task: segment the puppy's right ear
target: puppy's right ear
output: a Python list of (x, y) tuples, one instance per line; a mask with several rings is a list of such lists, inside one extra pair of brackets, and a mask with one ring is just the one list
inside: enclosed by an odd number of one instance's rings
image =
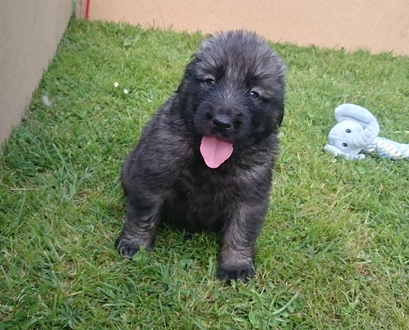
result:
[(204, 47), (210, 42), (208, 41), (212, 39), (216, 36), (213, 34), (206, 34), (202, 40), (200, 42), (200, 46), (202, 47)]

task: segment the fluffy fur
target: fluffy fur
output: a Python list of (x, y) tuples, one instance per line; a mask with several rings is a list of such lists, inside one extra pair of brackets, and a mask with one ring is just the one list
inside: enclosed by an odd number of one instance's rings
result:
[[(126, 219), (123, 230), (116, 242), (116, 247), (125, 257), (132, 257), (143, 245), (148, 249), (152, 247), (157, 226), (162, 220), (190, 232), (213, 230), (220, 232), (220, 251), (218, 257), (218, 277), (222, 280), (240, 279), (244, 281), (255, 274), (253, 263), (257, 239), (264, 220), (267, 208), (273, 169), (279, 142), (276, 136), (284, 114), (284, 66), (281, 60), (266, 42), (253, 33), (242, 31), (232, 31), (214, 36), (204, 42), (187, 67), (182, 81), (176, 93), (163, 104), (148, 125), (144, 128), (140, 141), (127, 157), (122, 168), (122, 184), (128, 200)], [(216, 169), (207, 167), (199, 150), (202, 136), (215, 136), (233, 144), (233, 154)]]

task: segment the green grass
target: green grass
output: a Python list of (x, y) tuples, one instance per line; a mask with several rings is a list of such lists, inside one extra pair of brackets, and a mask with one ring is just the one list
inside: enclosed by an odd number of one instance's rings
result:
[[(34, 96), (23, 123), (14, 130), (0, 157), (0, 329), (401, 329), (409, 329), (409, 162), (369, 157), (361, 162), (344, 161), (322, 151), (329, 131), (335, 123), (333, 111), (340, 103), (351, 102), (366, 107), (379, 119), (381, 136), (408, 144), (409, 59), (388, 54), (372, 55), (364, 50), (353, 53), (282, 44), (273, 45), (288, 65), (286, 114), (283, 126), (281, 155), (276, 167), (272, 202), (258, 245), (256, 278), (248, 283), (223, 284), (215, 278), (217, 240), (213, 234), (199, 234), (186, 242), (181, 233), (164, 228), (158, 234), (155, 248), (151, 253), (141, 252), (131, 261), (122, 260), (112, 246), (122, 226), (125, 210), (125, 202), (119, 183), (119, 171), (123, 158), (137, 141), (143, 126), (162, 102), (178, 87), (184, 68), (203, 36), (161, 31), (145, 31), (132, 26), (72, 20), (57, 53)], [(47, 107), (42, 100), (45, 94), (52, 104)]]

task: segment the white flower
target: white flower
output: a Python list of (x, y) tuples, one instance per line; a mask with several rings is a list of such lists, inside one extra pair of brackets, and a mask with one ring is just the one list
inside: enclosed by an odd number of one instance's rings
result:
[(130, 92), (126, 89), (125, 89), (122, 91), (126, 94), (128, 94)]
[(118, 87), (119, 85), (118, 81), (117, 83), (116, 81), (114, 84), (114, 87)]
[(50, 105), (52, 104), (47, 95), (43, 95), (42, 98), (43, 104), (48, 107), (52, 106)]

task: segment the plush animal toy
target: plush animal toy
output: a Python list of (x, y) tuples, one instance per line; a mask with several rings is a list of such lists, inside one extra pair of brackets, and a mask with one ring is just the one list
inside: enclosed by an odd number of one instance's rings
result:
[(374, 153), (382, 157), (393, 159), (404, 159), (409, 158), (409, 144), (401, 144), (382, 137), (378, 137), (379, 130), (379, 126), (375, 117), (366, 109), (357, 105), (351, 104), (344, 104), (339, 106), (335, 110), (335, 116), (338, 122), (330, 131), (328, 137), (329, 143), (324, 148), (332, 153), (336, 156), (340, 155), (349, 160), (360, 160), (365, 158), (365, 155), (359, 153), (362, 152), (369, 154)]

